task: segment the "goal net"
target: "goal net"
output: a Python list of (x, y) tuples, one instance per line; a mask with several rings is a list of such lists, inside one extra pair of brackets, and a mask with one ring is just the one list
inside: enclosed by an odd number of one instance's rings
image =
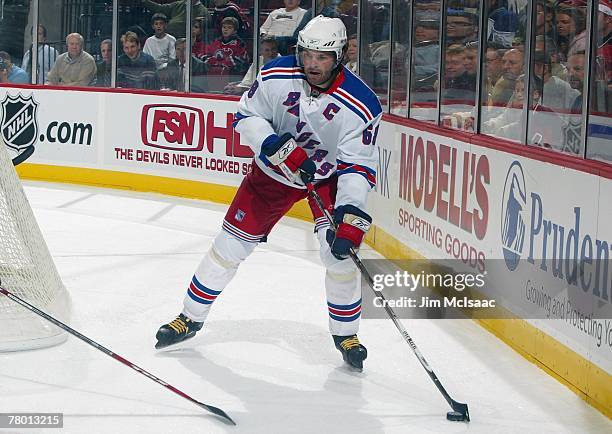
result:
[[(7, 151), (5, 144), (0, 140), (0, 285), (63, 322), (67, 322), (70, 312), (70, 298), (59, 276)], [(67, 334), (59, 328), (0, 294), (0, 351), (15, 351), (45, 347), (61, 343), (67, 338)]]

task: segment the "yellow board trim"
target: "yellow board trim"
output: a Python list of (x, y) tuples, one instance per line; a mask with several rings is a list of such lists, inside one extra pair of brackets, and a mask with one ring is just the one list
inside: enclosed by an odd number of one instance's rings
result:
[[(19, 175), (22, 179), (76, 184), (145, 192), (151, 192), (193, 199), (206, 200), (219, 203), (229, 204), (238, 188), (229, 186), (204, 182), (149, 175), (97, 169), (33, 164), (23, 163), (16, 168)], [(293, 206), (287, 215), (304, 220), (313, 221), (307, 201), (300, 201)]]
[[(511, 319), (480, 319), (474, 320), (528, 360), (568, 387), (584, 400), (612, 420), (612, 376), (593, 363), (524, 320), (517, 318)], [(22, 179), (68, 183), (156, 193), (228, 204), (238, 188), (216, 184), (149, 175), (94, 169), (34, 164), (22, 164), (16, 169)], [(400, 259), (427, 259), (380, 228), (373, 225), (365, 241), (387, 258)], [(299, 201), (287, 215), (304, 220), (313, 221), (307, 201)]]

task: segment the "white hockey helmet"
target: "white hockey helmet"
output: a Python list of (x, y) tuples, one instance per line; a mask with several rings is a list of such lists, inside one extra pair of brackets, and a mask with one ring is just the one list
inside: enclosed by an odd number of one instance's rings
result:
[(297, 48), (317, 50), (318, 51), (330, 51), (336, 53), (336, 65), (341, 62), (344, 52), (344, 48), (347, 42), (347, 37), (345, 25), (339, 18), (332, 18), (319, 15), (308, 22), (304, 29), (298, 32)]

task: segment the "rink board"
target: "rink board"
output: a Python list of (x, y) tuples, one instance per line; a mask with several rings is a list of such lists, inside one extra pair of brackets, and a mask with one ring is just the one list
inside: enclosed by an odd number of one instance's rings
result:
[[(494, 276), (505, 285), (503, 291), (524, 291), (528, 282), (551, 282), (550, 273), (526, 260), (530, 256), (541, 260), (545, 244), (551, 250), (538, 227), (539, 219), (575, 235), (578, 245), (612, 245), (612, 229), (608, 223), (612, 205), (603, 198), (612, 197), (612, 182), (609, 172), (599, 173), (600, 166), (527, 148), (499, 143), (385, 116), (378, 135), (379, 157), (377, 190), (370, 197), (376, 227), (368, 234), (370, 243), (389, 258), (418, 257), (462, 260), (468, 270), (482, 271), (484, 260), (511, 264)], [(253, 155), (231, 126), (237, 103), (232, 99), (106, 91), (41, 89), (26, 86), (18, 88), (0, 88), (3, 113), (1, 134), (13, 152), (34, 144), (35, 154), (18, 169), (23, 178), (86, 184), (154, 192), (228, 203), (244, 174), (248, 172)], [(589, 334), (567, 321), (519, 320), (480, 320), (481, 324), (610, 417), (612, 413), (612, 333)], [(580, 290), (596, 305), (610, 306), (612, 270), (604, 277), (607, 286), (583, 291), (560, 279), (558, 286), (550, 287), (538, 283), (541, 291), (558, 297)], [(512, 181), (523, 197), (517, 218), (524, 230), (521, 242), (507, 245), (504, 218), (508, 214)], [(416, 220), (438, 234), (431, 240), (413, 227)], [(291, 215), (309, 219), (308, 207), (303, 203), (293, 208)], [(515, 315), (522, 318), (520, 305)], [(574, 259), (571, 251), (564, 260)]]

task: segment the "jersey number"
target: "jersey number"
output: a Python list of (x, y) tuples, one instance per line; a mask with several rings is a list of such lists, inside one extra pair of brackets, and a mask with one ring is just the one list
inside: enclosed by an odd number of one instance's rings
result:
[(259, 82), (256, 80), (252, 85), (249, 90), (248, 93), (248, 98), (252, 98), (257, 90), (259, 86)]
[(375, 145), (379, 127), (378, 125), (374, 130), (374, 133), (372, 133), (372, 126), (371, 124), (368, 128), (363, 131), (362, 140), (363, 144), (366, 145), (371, 145), (369, 144)]

